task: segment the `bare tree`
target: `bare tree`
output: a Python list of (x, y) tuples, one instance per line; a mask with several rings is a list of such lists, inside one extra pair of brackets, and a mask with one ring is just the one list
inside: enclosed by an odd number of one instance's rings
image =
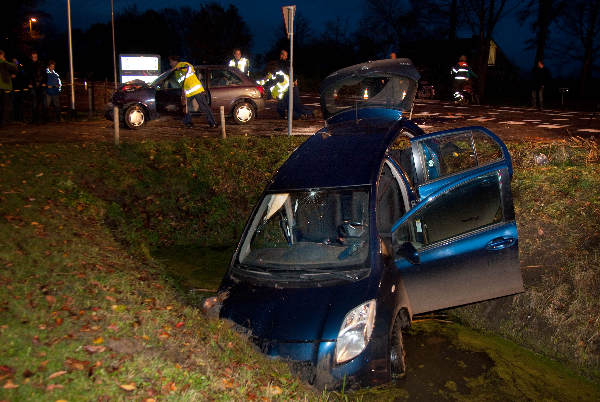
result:
[(461, 5), (464, 12), (464, 16), (467, 22), (478, 39), (478, 44), (476, 66), (476, 70), (479, 76), (479, 86), (478, 91), (481, 99), (484, 96), (488, 63), (488, 59), (490, 48), (490, 43), (493, 34), (498, 22), (514, 11), (516, 6), (516, 0), (461, 0)]
[[(593, 64), (600, 53), (600, 0), (574, 0), (565, 9), (563, 13), (558, 17), (559, 29), (562, 33), (562, 39), (566, 39), (569, 41), (564, 46), (566, 55), (573, 58), (581, 60), (582, 64), (579, 87), (579, 91), (580, 95), (585, 94), (588, 82), (592, 74)], [(567, 39), (575, 39), (575, 44)]]
[(522, 9), (519, 14), (519, 21), (522, 23), (533, 19), (531, 27), (535, 34), (534, 38), (527, 41), (529, 49), (535, 47), (536, 52), (533, 62), (534, 67), (538, 60), (543, 60), (545, 55), (545, 51), (549, 35), (549, 31), (550, 27), (556, 19), (562, 12), (564, 8), (567, 4), (567, 0), (529, 0)]

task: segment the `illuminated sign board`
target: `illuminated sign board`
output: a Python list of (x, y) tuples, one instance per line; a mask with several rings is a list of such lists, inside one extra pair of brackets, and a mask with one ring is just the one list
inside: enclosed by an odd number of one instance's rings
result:
[(120, 68), (120, 83), (126, 83), (135, 80), (141, 80), (149, 83), (155, 80), (160, 74), (160, 55), (138, 54), (119, 54)]

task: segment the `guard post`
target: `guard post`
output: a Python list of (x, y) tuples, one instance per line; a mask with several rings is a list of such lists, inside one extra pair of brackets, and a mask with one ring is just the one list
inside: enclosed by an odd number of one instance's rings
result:
[(293, 63), (293, 50), (294, 18), (296, 7), (295, 5), (291, 5), (282, 7), (282, 11), (284, 19), (284, 22), (287, 34), (290, 41), (290, 67), (289, 71), (288, 106), (288, 136), (292, 136), (293, 108), (293, 90), (294, 86)]

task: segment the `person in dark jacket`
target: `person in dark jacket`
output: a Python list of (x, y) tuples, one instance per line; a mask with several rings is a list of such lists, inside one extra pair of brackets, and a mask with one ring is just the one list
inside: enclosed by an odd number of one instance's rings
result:
[(45, 82), (46, 80), (45, 67), (39, 59), (37, 51), (33, 51), (27, 63), (25, 63), (24, 68), (26, 83), (29, 90), (28, 96), (30, 100), (31, 107), (32, 123), (39, 123), (44, 114), (45, 92)]
[(59, 74), (55, 70), (55, 63), (52, 59), (48, 62), (48, 66), (46, 70), (46, 86), (45, 105), (47, 113), (50, 113), (50, 107), (53, 107), (56, 116), (56, 120), (61, 121), (60, 90), (61, 92), (62, 84)]
[(549, 70), (545, 67), (543, 61), (539, 60), (536, 65), (532, 71), (532, 88), (531, 97), (532, 107), (537, 107), (541, 110), (543, 109), (544, 87), (549, 82), (550, 78), (550, 74)]
[(24, 109), (25, 95), (26, 81), (23, 66), (16, 58), (12, 58), (12, 63), (16, 66), (17, 70), (13, 77), (12, 82), (13, 87), (12, 100), (13, 116), (13, 120), (16, 121), (24, 122)]
[(0, 49), (0, 127), (4, 125), (8, 120), (10, 112), (10, 100), (12, 88), (12, 79), (16, 77), (17, 69), (15, 65), (6, 60), (4, 51)]

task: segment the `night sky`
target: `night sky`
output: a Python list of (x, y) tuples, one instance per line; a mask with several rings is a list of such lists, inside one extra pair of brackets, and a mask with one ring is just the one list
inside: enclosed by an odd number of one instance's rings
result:
[[(253, 33), (253, 53), (262, 53), (269, 49), (282, 21), (281, 6), (294, 4), (294, 2), (271, 0), (252, 1), (232, 0), (216, 0), (226, 8), (229, 4), (235, 5)], [(363, 0), (304, 0), (295, 2), (302, 15), (310, 20), (313, 33), (319, 34), (326, 22), (334, 20), (338, 17), (347, 21), (351, 30), (363, 14)], [(524, 49), (524, 41), (532, 35), (527, 24), (519, 24), (514, 16), (506, 18), (497, 28), (494, 38), (509, 59), (524, 71), (528, 71), (533, 63), (534, 51)], [(71, 0), (72, 23), (74, 28), (86, 28), (95, 22), (106, 22), (110, 20), (110, 0)], [(138, 10), (173, 8), (184, 6), (199, 8), (204, 1), (173, 0), (166, 2), (162, 0), (115, 0), (115, 13), (137, 4)], [(51, 14), (57, 30), (67, 26), (66, 1), (47, 0), (42, 8)], [(547, 65), (553, 70), (553, 74), (560, 74), (559, 66), (548, 60)], [(460, 31), (458, 36), (470, 36), (471, 31)]]

